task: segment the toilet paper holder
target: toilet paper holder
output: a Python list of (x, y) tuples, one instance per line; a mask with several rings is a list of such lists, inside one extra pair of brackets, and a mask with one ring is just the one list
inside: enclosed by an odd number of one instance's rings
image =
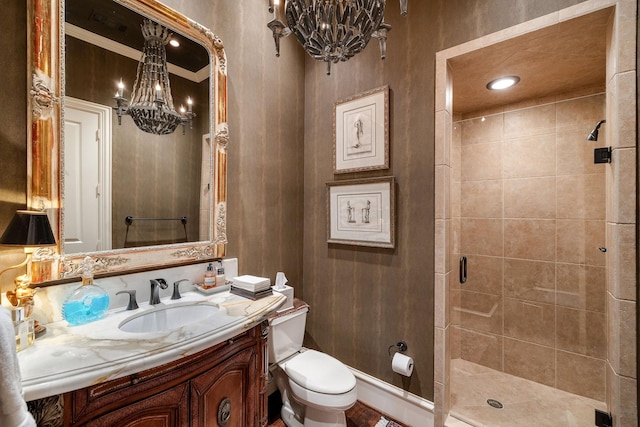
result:
[[(408, 348), (406, 342), (402, 341), (398, 341), (397, 343), (390, 346), (389, 345), (388, 352), (389, 356), (392, 357), (397, 352), (404, 353)], [(394, 350), (392, 354), (392, 349), (396, 350), (395, 351)]]

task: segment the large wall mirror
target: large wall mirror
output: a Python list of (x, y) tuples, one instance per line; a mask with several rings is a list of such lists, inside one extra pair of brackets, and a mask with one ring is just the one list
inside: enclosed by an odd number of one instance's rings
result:
[[(88, 254), (96, 260), (97, 274), (108, 274), (195, 262), (226, 255), (226, 149), (228, 142), (226, 111), (226, 58), (221, 40), (205, 27), (154, 0), (30, 0), (28, 70), (33, 77), (29, 106), (31, 113), (28, 176), (28, 204), (30, 209), (46, 209), (59, 242), (55, 249), (40, 249), (33, 255), (32, 280), (41, 286), (47, 282), (77, 277), (82, 259)], [(169, 113), (158, 115), (158, 111), (168, 108), (172, 102), (174, 107)]]

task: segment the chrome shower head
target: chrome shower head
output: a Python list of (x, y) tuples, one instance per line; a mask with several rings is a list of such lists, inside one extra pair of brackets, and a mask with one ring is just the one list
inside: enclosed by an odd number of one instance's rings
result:
[(600, 126), (606, 122), (606, 120), (600, 120), (596, 125), (594, 129), (589, 134), (586, 139), (590, 141), (597, 141), (598, 139), (599, 130)]

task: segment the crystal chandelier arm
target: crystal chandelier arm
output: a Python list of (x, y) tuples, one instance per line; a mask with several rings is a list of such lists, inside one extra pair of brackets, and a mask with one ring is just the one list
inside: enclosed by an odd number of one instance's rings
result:
[(280, 57), (280, 39), (287, 36), (291, 34), (291, 30), (287, 27), (278, 19), (274, 19), (267, 24), (268, 28), (272, 30), (276, 51), (276, 57)]
[(392, 28), (390, 24), (382, 23), (378, 29), (378, 30), (373, 33), (371, 37), (378, 39), (380, 48), (381, 58), (383, 61), (386, 57), (386, 42), (388, 33)]
[(407, 14), (407, 0), (400, 0), (400, 11), (402, 16), (406, 16)]

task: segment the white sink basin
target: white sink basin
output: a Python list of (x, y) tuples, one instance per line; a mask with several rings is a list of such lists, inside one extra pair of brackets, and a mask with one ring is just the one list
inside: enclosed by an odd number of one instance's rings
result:
[(126, 319), (119, 325), (119, 329), (125, 332), (137, 333), (156, 332), (166, 331), (176, 329), (186, 325), (204, 320), (215, 315), (220, 312), (219, 307), (211, 304), (174, 304), (176, 305), (161, 306), (130, 317)]

